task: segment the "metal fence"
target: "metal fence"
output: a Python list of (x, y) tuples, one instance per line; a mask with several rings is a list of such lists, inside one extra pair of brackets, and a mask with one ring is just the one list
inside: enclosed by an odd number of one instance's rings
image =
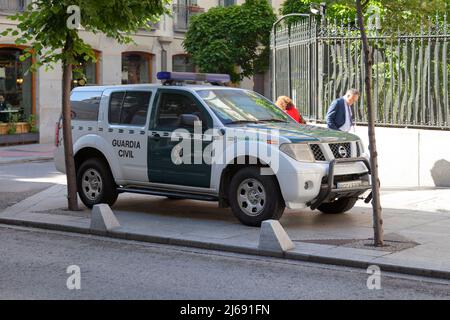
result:
[[(358, 88), (362, 96), (354, 107), (355, 121), (362, 124), (367, 123), (367, 116), (364, 79), (365, 74), (362, 44), (356, 22), (340, 23), (323, 19), (320, 21), (312, 16), (305, 17), (294, 25), (277, 27), (271, 38), (272, 56), (272, 74), (273, 98), (282, 95), (290, 95), (304, 118), (324, 122), (328, 107), (333, 100), (343, 95), (348, 88)], [(450, 62), (450, 54), (448, 49), (449, 27), (446, 15), (442, 17), (434, 17), (425, 22), (417, 34), (402, 34), (398, 32), (393, 35), (382, 34), (375, 29), (368, 31), (368, 39), (370, 43), (373, 62), (373, 102), (377, 110), (376, 124), (388, 126), (440, 128), (450, 130), (449, 84)]]

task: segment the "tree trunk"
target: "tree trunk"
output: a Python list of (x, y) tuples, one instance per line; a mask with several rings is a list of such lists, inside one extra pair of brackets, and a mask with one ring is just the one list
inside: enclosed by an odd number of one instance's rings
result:
[[(73, 150), (72, 130), (71, 121), (71, 114), (70, 99), (72, 75), (72, 65), (70, 60), (66, 57), (63, 61), (63, 73), (62, 100), (63, 130), (63, 137), (65, 156), (65, 162), (67, 182), (68, 209), (74, 211), (78, 210), (76, 175), (75, 164)], [(67, 35), (66, 44), (63, 52), (70, 52), (72, 49), (72, 38)]]
[(364, 25), (364, 20), (361, 2), (361, 0), (357, 0), (356, 3), (359, 27), (360, 29), (364, 53), (365, 69), (366, 74), (365, 79), (367, 108), (368, 112), (368, 127), (369, 141), (370, 157), (372, 181), (372, 192), (373, 200), (372, 198), (373, 216), (374, 238), (374, 246), (383, 246), (384, 242), (382, 212), (380, 200), (380, 184), (378, 172), (378, 164), (375, 131), (375, 125), (376, 111), (373, 106), (372, 101), (372, 67), (373, 63), (370, 52), (370, 49)]

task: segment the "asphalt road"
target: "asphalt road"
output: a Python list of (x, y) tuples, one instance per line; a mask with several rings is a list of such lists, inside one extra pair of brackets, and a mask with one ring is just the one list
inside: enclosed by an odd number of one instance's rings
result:
[(46, 161), (44, 162), (27, 162), (11, 164), (0, 164), (0, 212), (6, 208), (31, 196), (57, 183), (60, 183), (64, 181), (64, 175), (56, 171), (53, 161)]
[[(450, 282), (381, 272), (381, 290), (369, 290), (366, 284), (368, 275), (364, 270), (307, 263), (179, 247), (141, 243), (90, 236), (5, 226), (0, 226), (0, 299), (192, 299), (450, 299)], [(69, 290), (66, 283), (69, 276), (66, 269), (73, 264), (80, 268), (80, 289)]]

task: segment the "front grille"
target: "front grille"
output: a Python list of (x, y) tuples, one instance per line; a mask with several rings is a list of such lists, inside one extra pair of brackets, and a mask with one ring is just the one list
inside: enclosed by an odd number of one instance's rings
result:
[(317, 144), (311, 144), (310, 147), (314, 155), (315, 160), (318, 161), (326, 161), (326, 159), (319, 145)]
[(329, 144), (329, 146), (333, 154), (336, 159), (345, 158), (351, 158), (351, 144), (349, 143), (335, 143), (333, 144)]

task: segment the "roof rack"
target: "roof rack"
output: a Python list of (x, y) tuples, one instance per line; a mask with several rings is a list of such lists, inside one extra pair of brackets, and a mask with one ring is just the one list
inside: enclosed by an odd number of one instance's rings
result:
[(231, 80), (229, 75), (227, 74), (200, 73), (180, 72), (172, 72), (162, 71), (157, 73), (157, 79), (162, 81), (162, 85), (181, 85), (185, 84), (189, 82), (200, 82), (209, 83), (215, 85), (223, 86)]

